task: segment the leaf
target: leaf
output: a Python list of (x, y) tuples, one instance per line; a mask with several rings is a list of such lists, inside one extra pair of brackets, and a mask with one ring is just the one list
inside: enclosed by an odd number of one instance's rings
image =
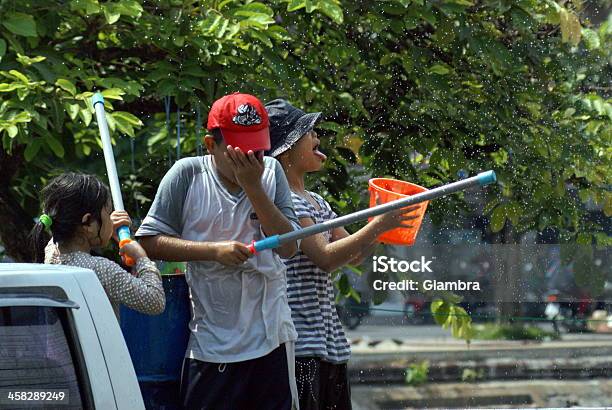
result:
[(185, 41), (185, 37), (183, 36), (174, 36), (172, 42), (173, 40), (173, 44), (180, 48), (183, 47)]
[(89, 15), (96, 14), (100, 12), (100, 6), (97, 0), (73, 0), (71, 3), (71, 8), (75, 10), (80, 10), (84, 11), (85, 15)]
[(243, 6), (238, 9), (240, 11), (248, 11), (256, 13), (265, 14), (271, 16), (273, 16), (274, 13), (272, 9), (268, 6), (262, 3), (258, 2), (252, 2), (254, 3), (250, 3)]
[(0, 60), (6, 54), (7, 46), (6, 42), (4, 39), (0, 39)]
[(211, 15), (204, 20), (199, 23), (199, 27), (204, 34), (214, 34), (216, 29), (220, 25), (222, 20), (224, 20), (222, 16), (218, 15)]
[(64, 106), (69, 116), (72, 120), (75, 120), (78, 115), (80, 108), (79, 104), (73, 104), (65, 103)]
[(105, 99), (116, 100), (123, 100), (122, 95), (126, 95), (124, 91), (118, 88), (111, 88), (105, 90), (101, 93)]
[(135, 137), (135, 135), (134, 128), (130, 125), (124, 122), (123, 120), (117, 119), (116, 121), (116, 125), (120, 132), (121, 132), (133, 138)]
[(411, 55), (404, 55), (401, 60), (403, 69), (404, 68), (405, 73), (410, 73), (413, 71), (414, 65), (414, 61)]
[(56, 99), (52, 99), (49, 105), (50, 105), (49, 109), (51, 116), (50, 116), (53, 127), (57, 133), (61, 133), (64, 119), (64, 114), (65, 112), (60, 105)]
[(63, 158), (63, 157), (65, 153), (64, 148), (60, 142), (54, 137), (50, 135), (49, 135), (44, 138), (44, 140), (55, 155), (61, 158)]
[(115, 4), (111, 3), (107, 3), (102, 5), (103, 10), (107, 23), (112, 25), (118, 21), (121, 15)]
[(604, 103), (602, 99), (601, 98), (597, 98), (592, 101), (592, 105), (593, 109), (597, 112), (598, 115), (602, 115), (602, 117), (605, 113)]
[(271, 41), (269, 37), (262, 33), (257, 31), (252, 31), (250, 32), (251, 36), (252, 36), (260, 41), (265, 45), (270, 48), (274, 47), (273, 46), (273, 44)]
[(25, 85), (29, 85), (29, 79), (22, 73), (16, 70), (10, 70), (9, 73), (10, 74), (24, 83)]
[(135, 137), (134, 129), (132, 123), (132, 117), (136, 119), (138, 123), (139, 121), (137, 118), (128, 113), (115, 112), (107, 116), (107, 120), (111, 115), (114, 120), (119, 131), (130, 136), (131, 137)]
[(11, 125), (5, 128), (6, 132), (7, 130), (8, 135), (10, 138), (14, 138), (18, 133), (18, 127), (14, 125)]
[(121, 15), (124, 15), (136, 18), (140, 17), (143, 11), (143, 8), (140, 3), (136, 0), (121, 0), (117, 5), (117, 9)]
[(441, 64), (436, 64), (429, 68), (429, 72), (432, 73), (440, 75), (446, 75), (450, 73), (450, 69), (446, 66)]
[(29, 122), (32, 120), (32, 116), (31, 112), (23, 111), (19, 113), (14, 117), (10, 120), (14, 123), (24, 123)]
[[(91, 97), (95, 94), (92, 92), (86, 91), (88, 92), (85, 92), (75, 95), (74, 99), (85, 101), (90, 101), (91, 103)], [(92, 108), (93, 110), (93, 105)]]
[(489, 214), (499, 203), (499, 199), (495, 198), (494, 198), (488, 203), (487, 203), (483, 209), (483, 214)]
[(36, 63), (38, 63), (43, 61), (47, 58), (43, 56), (29, 57), (18, 53), (17, 56), (17, 61), (26, 67)]
[(305, 4), (306, 12), (308, 13), (312, 13), (316, 8), (317, 10), (317, 5), (315, 2), (315, 0), (305, 0)]
[(157, 93), (162, 96), (171, 96), (176, 95), (177, 89), (176, 79), (174, 78), (170, 78), (172, 79), (166, 79), (159, 82), (157, 86)]
[(4, 15), (2, 25), (11, 32), (17, 35), (28, 37), (37, 37), (36, 26), (36, 22), (32, 16), (24, 13), (18, 12), (9, 12)]
[(380, 59), (379, 64), (383, 66), (388, 65), (399, 58), (400, 56), (399, 54), (392, 52), (393, 53), (388, 53), (386, 54)]
[[(229, 26), (230, 22), (228, 19), (223, 19), (222, 23), (219, 25), (215, 33), (215, 37), (220, 39), (223, 38)], [(233, 36), (233, 33), (230, 32), (229, 37)], [(214, 46), (215, 42), (213, 42)], [(209, 50), (210, 52), (210, 47)]]
[(435, 321), (438, 325), (445, 326), (449, 322), (450, 314), (450, 305), (446, 302), (440, 299), (435, 299), (431, 304), (430, 308)]
[(349, 296), (359, 303), (361, 302), (361, 297), (359, 293), (353, 288), (351, 286)]
[(569, 43), (573, 45), (577, 45), (580, 41), (582, 31), (580, 22), (578, 16), (574, 13), (563, 8), (562, 7), (559, 13), (561, 33), (562, 35), (562, 42)]
[(305, 7), (306, 5), (306, 1), (302, 0), (290, 0), (287, 5), (287, 10), (288, 12), (292, 12), (300, 9)]
[(245, 20), (240, 21), (241, 26), (246, 27), (252, 25), (264, 28), (271, 24), (275, 22), (271, 15), (264, 14), (247, 11), (239, 11), (235, 13), (236, 16), (247, 17)]
[[(108, 126), (111, 132), (111, 133), (115, 131), (116, 127), (116, 122), (113, 116), (111, 115), (107, 115), (106, 118)], [(101, 140), (98, 140), (98, 143), (101, 144)]]
[(85, 109), (81, 109), (79, 112), (79, 115), (82, 121), (84, 122), (85, 126), (89, 126), (92, 120), (92, 114), (90, 110), (86, 108)]
[(583, 232), (581, 232), (577, 234), (576, 239), (576, 244), (581, 245), (591, 245), (592, 243), (593, 237), (591, 233)]
[(419, 10), (419, 13), (422, 19), (424, 20), (434, 27), (436, 27), (437, 19), (436, 15), (431, 9), (427, 8), (423, 8)]
[(70, 81), (66, 79), (58, 79), (55, 84), (72, 95), (73, 96), (75, 96), (77, 91), (75, 85)]
[(20, 101), (22, 101), (30, 94), (28, 89), (26, 88), (21, 88), (17, 89), (17, 94)]
[(350, 290), (351, 288), (348, 276), (346, 274), (342, 274), (339, 281), (338, 282), (338, 288), (340, 292), (344, 295), (348, 295), (350, 294)]
[(128, 123), (134, 126), (142, 126), (143, 124), (141, 120), (137, 117), (130, 113), (121, 111), (113, 112), (113, 117), (114, 115), (115, 119), (120, 118), (127, 123)]
[(505, 208), (506, 216), (512, 223), (513, 225), (517, 225), (519, 221), (521, 213), (521, 209), (519, 205), (515, 202), (514, 201), (508, 204), (507, 204)]
[(608, 217), (612, 217), (612, 193), (606, 193), (604, 202), (603, 207), (603, 211), (605, 216)]
[(443, 2), (447, 3), (454, 4), (462, 6), (466, 6), (467, 7), (472, 6), (475, 4), (471, 1), (467, 0), (446, 0)]
[(600, 39), (598, 33), (595, 31), (587, 28), (583, 28), (582, 31), (582, 36), (584, 39), (586, 47), (590, 50), (594, 50), (600, 48)]
[(335, 2), (331, 0), (320, 0), (318, 4), (318, 9), (324, 14), (333, 20), (337, 24), (342, 24), (344, 19), (342, 8)]
[(27, 146), (24, 152), (24, 157), (27, 162), (29, 162), (36, 156), (40, 149), (40, 138), (37, 138), (30, 142)]
[(493, 212), (491, 216), (490, 223), (490, 227), (491, 231), (495, 233), (501, 231), (505, 224), (506, 214), (504, 205), (499, 205), (501, 206), (496, 207)]

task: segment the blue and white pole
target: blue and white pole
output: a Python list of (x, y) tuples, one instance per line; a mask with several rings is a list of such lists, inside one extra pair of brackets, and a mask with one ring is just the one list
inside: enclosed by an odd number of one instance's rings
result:
[[(107, 173), (114, 209), (116, 211), (121, 211), (125, 210), (122, 198), (121, 192), (111, 140), (108, 127), (104, 105), (104, 96), (100, 93), (95, 93), (92, 98), (92, 102), (95, 110), (98, 125), (102, 142)], [(131, 241), (131, 235), (129, 227), (124, 226), (117, 228), (117, 234), (119, 238), (119, 246), (122, 247)], [(124, 261), (129, 266), (133, 266), (134, 262), (131, 258), (125, 257)]]

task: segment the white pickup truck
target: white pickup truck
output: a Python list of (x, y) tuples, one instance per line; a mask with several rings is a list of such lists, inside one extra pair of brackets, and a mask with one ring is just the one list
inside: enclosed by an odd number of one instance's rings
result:
[(137, 410), (145, 408), (132, 362), (119, 325), (109, 301), (95, 274), (87, 269), (54, 265), (0, 263), (0, 409), (10, 408), (21, 409), (26, 408), (99, 409)]

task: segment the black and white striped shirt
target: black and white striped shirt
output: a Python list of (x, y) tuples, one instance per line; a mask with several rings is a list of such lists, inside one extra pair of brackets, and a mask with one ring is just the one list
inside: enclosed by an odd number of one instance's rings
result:
[[(324, 271), (315, 264), (300, 250), (293, 258), (283, 260), (287, 266), (287, 275), (288, 297), (292, 313), (292, 318), (298, 334), (298, 340), (296, 344), (296, 357), (319, 357), (329, 362), (336, 363), (342, 363), (348, 361), (350, 354), (350, 348), (336, 310), (335, 303), (334, 286), (330, 277), (330, 273)], [(292, 199), (297, 218), (310, 218), (316, 224), (338, 217), (328, 204), (321, 196), (313, 192), (309, 192), (318, 204), (318, 210), (312, 204), (292, 191)], [(327, 240), (331, 242), (331, 231), (323, 233)]]

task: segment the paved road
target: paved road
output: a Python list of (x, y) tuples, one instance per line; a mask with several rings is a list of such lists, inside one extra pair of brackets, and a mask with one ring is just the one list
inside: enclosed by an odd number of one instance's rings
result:
[(350, 339), (363, 338), (365, 337), (372, 340), (397, 339), (439, 339), (444, 340), (452, 337), (449, 330), (443, 329), (439, 326), (435, 325), (422, 325), (418, 326), (410, 325), (391, 325), (375, 324), (377, 325), (365, 324), (352, 331), (347, 330), (347, 337)]
[[(391, 305), (387, 311), (372, 312), (355, 331), (347, 331), (347, 335), (355, 344), (353, 357), (349, 366), (352, 370), (352, 397), (354, 410), (433, 408), (437, 407), (470, 408), (518, 408), (588, 406), (610, 405), (612, 394), (612, 381), (607, 377), (601, 378), (602, 362), (609, 368), (612, 348), (612, 334), (562, 334), (562, 340), (535, 344), (505, 341), (474, 342), (469, 348), (451, 336), (450, 332), (437, 325), (412, 325), (404, 323), (400, 314), (393, 312)], [(407, 364), (420, 358), (428, 360), (430, 364), (429, 374), (430, 382), (420, 387), (410, 387), (403, 384)], [(454, 377), (451, 370), (458, 366), (464, 369), (471, 369), (483, 379), (475, 383), (462, 383), (460, 374)], [(514, 370), (512, 380), (496, 380)], [(542, 328), (552, 331), (552, 326), (547, 323), (538, 323)], [(516, 363), (516, 370), (510, 365)]]
[[(385, 340), (389, 339), (410, 340), (417, 340), (421, 339), (445, 341), (452, 339), (450, 330), (444, 329), (436, 325), (413, 325), (403, 324), (398, 320), (387, 320), (375, 317), (376, 318), (365, 318), (363, 324), (353, 331), (347, 330), (347, 337), (351, 340), (362, 338), (373, 340)], [(581, 334), (569, 333), (564, 333), (561, 340), (612, 340), (612, 334), (597, 334), (587, 333)], [(538, 325), (546, 330), (552, 331), (552, 326), (546, 323), (542, 323)]]
[(610, 406), (612, 389), (612, 381), (604, 379), (592, 379), (588, 380), (524, 380), (469, 383), (428, 383), (420, 387), (400, 386), (402, 385), (386, 386), (374, 385), (370, 386), (356, 385), (351, 386), (353, 406), (354, 410), (398, 409), (453, 408), (559, 408), (578, 406), (602, 408), (604, 406)]

